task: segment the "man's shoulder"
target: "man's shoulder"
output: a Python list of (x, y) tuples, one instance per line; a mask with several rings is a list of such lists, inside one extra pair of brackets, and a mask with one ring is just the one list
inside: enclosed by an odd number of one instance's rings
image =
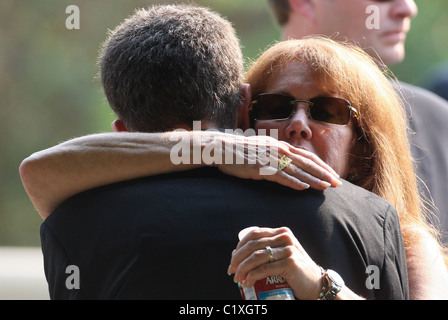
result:
[[(426, 89), (404, 82), (398, 81), (393, 83), (397, 90), (399, 94), (405, 102), (405, 103), (414, 107), (423, 107), (425, 112), (430, 112), (435, 111), (439, 113), (446, 114), (448, 115), (448, 101), (442, 98), (436, 94)], [(429, 105), (432, 108), (428, 108)]]
[(430, 91), (424, 88), (408, 83), (401, 81), (397, 81), (393, 83), (397, 88), (401, 90), (406, 97), (419, 97), (419, 96), (435, 98), (439, 98), (437, 95)]
[(162, 193), (166, 190), (172, 190), (171, 195), (173, 199), (176, 197), (175, 191), (183, 191), (176, 193), (181, 197), (185, 197), (186, 194), (201, 192), (204, 190), (208, 192), (225, 193), (233, 195), (238, 194), (259, 196), (265, 194), (270, 199), (277, 196), (281, 196), (283, 201), (308, 198), (331, 199), (336, 199), (342, 203), (350, 203), (354, 205), (365, 205), (374, 203), (383, 207), (389, 206), (387, 201), (373, 193), (366, 190), (347, 181), (337, 188), (330, 188), (323, 192), (311, 189), (304, 191), (298, 191), (284, 186), (277, 183), (265, 180), (256, 180), (239, 178), (225, 174), (215, 167), (205, 167), (196, 169), (134, 179), (116, 183), (85, 191), (70, 198), (66, 203), (75, 202), (82, 202), (86, 201), (91, 204), (91, 198), (102, 197), (112, 194), (119, 194), (121, 198), (129, 196), (134, 197), (142, 196), (135, 190), (145, 190), (142, 192), (147, 192), (152, 189), (157, 193)]
[[(347, 181), (337, 188), (330, 188), (324, 191), (310, 189), (303, 191), (298, 191), (270, 181), (263, 181), (238, 178), (224, 174), (216, 168), (203, 168), (187, 171), (142, 178), (122, 182), (86, 191), (74, 196), (61, 205), (50, 217), (55, 217), (62, 212), (65, 216), (69, 211), (77, 219), (85, 214), (79, 211), (96, 211), (95, 216), (101, 216), (105, 210), (108, 216), (113, 216), (111, 212), (127, 210), (131, 205), (134, 211), (150, 208), (153, 212), (164, 211), (176, 212), (180, 209), (187, 210), (203, 211), (213, 206), (215, 211), (222, 211), (226, 208), (234, 212), (246, 211), (257, 212), (262, 215), (270, 216), (269, 212), (277, 209), (280, 202), (284, 212), (293, 211), (297, 213), (310, 212), (320, 212), (325, 215), (338, 216), (345, 220), (344, 215), (351, 216), (357, 220), (374, 220), (379, 217), (384, 220), (388, 214), (393, 213), (394, 209), (387, 201), (377, 195)], [(363, 218), (368, 211), (368, 218)]]
[(336, 188), (331, 188), (327, 190), (327, 194), (334, 194), (334, 196), (342, 198), (348, 202), (357, 203), (365, 203), (367, 204), (372, 203), (376, 203), (380, 204), (384, 206), (390, 206), (391, 204), (383, 198), (374, 193), (354, 184), (344, 180), (340, 186)]
[[(118, 207), (123, 208), (130, 205), (134, 208), (138, 206), (147, 206), (152, 204), (179, 205), (181, 201), (193, 204), (190, 200), (197, 199), (203, 199), (211, 195), (222, 199), (224, 190), (246, 188), (247, 180), (238, 178), (224, 174), (215, 167), (205, 167), (196, 169), (144, 177), (132, 179), (98, 187), (81, 192), (64, 201), (50, 216), (46, 221), (52, 222), (53, 217), (70, 212), (77, 216), (82, 216), (76, 213), (81, 208), (86, 208), (86, 211), (98, 210), (104, 208), (112, 208), (116, 211)], [(256, 181), (261, 185), (265, 181)], [(198, 206), (199, 202), (194, 204)]]
[(332, 207), (338, 207), (340, 212), (344, 215), (358, 221), (362, 221), (362, 223), (368, 223), (379, 219), (382, 221), (391, 220), (387, 223), (396, 223), (398, 220), (398, 214), (394, 206), (385, 199), (372, 192), (346, 181), (344, 181), (342, 185), (336, 188), (327, 189), (324, 194), (326, 198), (325, 205)]

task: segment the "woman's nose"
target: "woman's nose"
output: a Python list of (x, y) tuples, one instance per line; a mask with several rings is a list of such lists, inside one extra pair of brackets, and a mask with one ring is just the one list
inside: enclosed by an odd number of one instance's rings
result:
[(302, 108), (298, 107), (293, 115), (292, 114), (289, 120), (288, 119), (289, 123), (286, 129), (286, 135), (288, 139), (294, 138), (298, 138), (300, 137), (306, 139), (310, 139), (312, 135), (312, 132), (309, 126), (310, 117), (308, 116), (308, 112), (307, 108)]

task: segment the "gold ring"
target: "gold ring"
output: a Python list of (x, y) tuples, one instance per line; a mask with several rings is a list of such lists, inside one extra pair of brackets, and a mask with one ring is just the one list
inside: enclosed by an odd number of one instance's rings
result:
[(278, 170), (282, 171), (283, 170), (291, 164), (292, 160), (292, 159), (284, 155), (280, 158), (278, 165)]
[(273, 255), (273, 251), (271, 247), (270, 246), (266, 246), (266, 248), (265, 248), (267, 251), (269, 255), (269, 262), (274, 262), (275, 260)]

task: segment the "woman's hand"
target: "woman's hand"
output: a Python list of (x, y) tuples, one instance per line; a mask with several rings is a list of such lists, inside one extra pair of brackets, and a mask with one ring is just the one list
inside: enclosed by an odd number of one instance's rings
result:
[[(258, 180), (269, 180), (297, 190), (302, 190), (311, 188), (319, 190), (323, 190), (329, 187), (338, 187), (341, 183), (336, 172), (316, 155), (303, 149), (293, 147), (286, 142), (278, 140), (268, 136), (252, 136), (248, 137), (228, 134), (219, 134), (213, 135), (209, 141), (205, 143), (205, 146), (212, 144), (212, 148), (220, 147), (223, 153), (223, 161), (216, 166), (223, 172), (227, 174), (242, 178)], [(278, 170), (278, 164), (282, 156), (289, 157), (292, 161), (287, 167), (282, 170)], [(202, 139), (208, 140), (206, 135), (211, 133), (205, 133)]]
[[(253, 286), (256, 281), (263, 279), (269, 276), (281, 276), (286, 280), (292, 289), (296, 297), (301, 300), (314, 300), (318, 298), (322, 288), (321, 269), (309, 256), (292, 233), (287, 227), (274, 229), (268, 228), (254, 228), (246, 235), (241, 239), (233, 253), (228, 271), (229, 274), (234, 274), (234, 281), (248, 287)], [(268, 246), (272, 247), (273, 260), (271, 263), (269, 253), (266, 248)]]

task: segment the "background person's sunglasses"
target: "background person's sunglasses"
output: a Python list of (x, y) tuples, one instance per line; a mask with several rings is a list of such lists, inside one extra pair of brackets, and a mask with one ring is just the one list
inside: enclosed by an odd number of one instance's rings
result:
[(321, 122), (340, 125), (347, 125), (352, 117), (357, 118), (358, 114), (357, 110), (351, 106), (349, 101), (341, 98), (331, 97), (316, 97), (309, 100), (296, 100), (290, 96), (278, 94), (260, 94), (252, 101), (250, 109), (252, 120), (256, 121), (265, 120), (286, 120), (293, 116), (296, 111), (296, 103), (305, 103), (309, 106), (307, 114), (310, 119)]

